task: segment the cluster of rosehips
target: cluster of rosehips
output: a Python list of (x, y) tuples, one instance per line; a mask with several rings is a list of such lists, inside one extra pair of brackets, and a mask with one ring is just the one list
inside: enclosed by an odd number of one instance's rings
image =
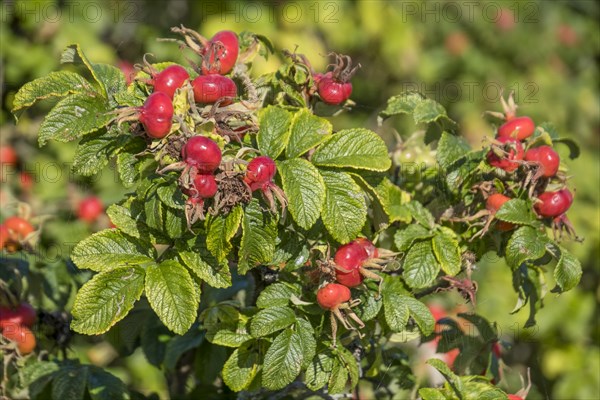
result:
[[(499, 127), (496, 138), (496, 143), (492, 145), (492, 149), (487, 153), (487, 161), (492, 166), (513, 174), (521, 165), (532, 170), (533, 175), (530, 179), (533, 184), (531, 188), (545, 187), (553, 178), (557, 177), (561, 158), (552, 146), (544, 145), (532, 147), (524, 151), (523, 143), (533, 135), (536, 129), (533, 120), (526, 116), (517, 117), (513, 114), (516, 108), (511, 94), (508, 105), (502, 100), (505, 110), (503, 118), (507, 121)], [(567, 187), (554, 191), (544, 191), (538, 195), (534, 207), (537, 214), (543, 218), (553, 218), (553, 227), (560, 227), (564, 226), (572, 233), (572, 228), (565, 214), (573, 202), (573, 196)], [(510, 198), (502, 194), (495, 194), (487, 198), (486, 207), (492, 215)], [(513, 224), (501, 223), (497, 226), (502, 230), (512, 229)]]
[[(220, 31), (209, 40), (203, 38), (203, 46), (198, 48), (198, 52), (202, 59), (201, 74), (191, 82), (195, 102), (202, 104), (213, 104), (217, 102), (221, 105), (229, 105), (237, 95), (237, 86), (232, 79), (223, 75), (230, 72), (237, 61), (239, 46), (237, 35), (231, 31)], [(179, 65), (171, 65), (158, 73), (150, 64), (145, 65), (151, 78), (143, 81), (153, 88), (153, 92), (146, 100), (143, 106), (120, 110), (119, 121), (138, 120), (143, 126), (147, 135), (154, 139), (161, 139), (170, 133), (174, 114), (173, 99), (176, 90), (182, 87), (190, 78), (189, 74), (185, 68)], [(192, 31), (186, 29), (184, 34), (189, 35)], [(196, 37), (201, 37), (195, 32)]]
[(355, 72), (359, 66), (352, 67), (350, 56), (343, 56), (335, 54), (336, 58), (336, 63), (333, 70), (325, 73), (314, 73), (313, 78), (316, 85), (318, 94), (323, 102), (330, 105), (338, 105), (346, 101), (350, 98), (353, 89), (352, 84), (349, 80)]
[(35, 348), (36, 344), (36, 340), (34, 335), (30, 328), (35, 324), (37, 318), (37, 314), (34, 308), (30, 305), (26, 303), (21, 303), (15, 308), (0, 306), (0, 329), (3, 337), (15, 343), (21, 355), (26, 355), (32, 352)]
[[(14, 148), (9, 145), (4, 146), (0, 146), (0, 182), (4, 182), (6, 177), (6, 171), (10, 168), (14, 168), (17, 166), (19, 159), (17, 154)], [(28, 172), (22, 170), (18, 172), (18, 183), (20, 188), (23, 193), (29, 193), (33, 187), (34, 181), (34, 177)]]
[(35, 231), (34, 227), (25, 219), (17, 216), (13, 216), (6, 219), (0, 226), (0, 250), (5, 249), (10, 252), (18, 251), (22, 246), (23, 242), (27, 239), (29, 235)]
[(337, 283), (327, 283), (317, 291), (317, 302), (324, 309), (331, 311), (331, 319), (333, 342), (335, 347), (337, 326), (336, 317), (347, 330), (357, 330), (357, 328), (351, 325), (345, 316), (350, 317), (361, 329), (365, 324), (350, 309), (361, 302), (357, 300), (352, 300), (350, 288), (359, 286), (365, 278), (373, 279), (379, 282), (380, 286), (383, 281), (381, 277), (368, 269), (382, 270), (395, 254), (387, 250), (378, 248), (369, 240), (365, 238), (359, 238), (338, 248), (334, 257), (334, 269), (333, 274)]

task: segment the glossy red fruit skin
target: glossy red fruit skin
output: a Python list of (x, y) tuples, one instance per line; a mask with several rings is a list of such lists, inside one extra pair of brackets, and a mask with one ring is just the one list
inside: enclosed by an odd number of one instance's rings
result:
[(350, 290), (346, 286), (339, 284), (334, 283), (330, 283), (318, 290), (317, 295), (317, 301), (320, 306), (325, 309), (329, 310), (338, 308), (340, 304), (341, 304), (350, 300), (351, 296)]
[(22, 303), (15, 309), (7, 307), (0, 307), (0, 329), (4, 329), (7, 327), (20, 325), (28, 327), (32, 327), (35, 323), (37, 319), (37, 312), (30, 304), (26, 303)]
[(338, 105), (345, 101), (349, 98), (352, 91), (352, 84), (348, 82), (346, 83), (339, 82), (330, 77), (324, 76), (319, 81), (317, 87), (319, 95), (323, 101), (327, 104), (332, 105)]
[[(356, 270), (360, 268), (363, 262), (369, 258), (367, 253), (363, 247), (355, 242), (351, 242), (338, 248), (334, 257), (334, 262), (340, 267), (344, 269), (349, 271)], [(343, 271), (340, 272), (344, 273)]]
[(214, 175), (210, 174), (198, 174), (194, 180), (194, 186), (197, 192), (196, 196), (192, 197), (208, 198), (212, 198), (216, 194), (218, 187)]
[(26, 355), (30, 353), (35, 349), (36, 345), (36, 340), (34, 335), (32, 331), (28, 328), (24, 326), (14, 325), (3, 329), (2, 334), (6, 339), (16, 342), (19, 351), (22, 355)]
[(11, 233), (12, 238), (16, 240), (21, 240), (34, 231), (34, 227), (30, 223), (24, 219), (16, 216), (13, 216), (8, 218), (4, 221), (4, 225)]
[[(236, 32), (225, 30), (216, 33), (210, 40), (208, 45), (205, 50), (205, 53), (212, 43), (221, 42), (224, 47), (224, 52), (217, 54), (219, 59), (219, 69), (217, 70), (213, 68), (207, 68), (204, 62), (202, 66), (202, 73), (206, 75), (209, 74), (226, 74), (233, 69), (238, 57), (239, 49), (239, 42)], [(212, 66), (215, 62), (213, 53), (207, 63)]]
[(508, 394), (507, 396), (509, 400), (525, 400), (520, 396), (512, 394)]
[(378, 250), (375, 246), (369, 239), (360, 237), (354, 240), (353, 242), (356, 243), (362, 247), (366, 252), (368, 256), (368, 258), (377, 258), (379, 254), (378, 255)]
[(14, 166), (17, 162), (17, 155), (15, 151), (12, 147), (7, 146), (4, 146), (0, 147), (0, 164), (2, 164)]
[(251, 160), (247, 166), (246, 175), (244, 179), (251, 187), (253, 191), (264, 187), (264, 185), (271, 183), (276, 173), (276, 164), (269, 156), (260, 156)]
[(174, 110), (173, 108), (172, 99), (166, 94), (162, 92), (155, 92), (149, 95), (141, 109), (141, 116), (154, 116), (155, 118), (166, 119), (172, 119), (173, 114)]
[(502, 137), (497, 139), (497, 140), (503, 144), (507, 144), (509, 143), (514, 147), (509, 149), (511, 150), (506, 149), (509, 153), (503, 157), (498, 157), (491, 149), (487, 156), (487, 160), (490, 165), (504, 170), (508, 172), (512, 172), (519, 167), (519, 163), (513, 161), (518, 160), (522, 160), (524, 153), (522, 145), (520, 141), (516, 139), (508, 137)]
[(541, 167), (541, 172), (543, 177), (549, 178), (555, 176), (558, 171), (560, 162), (560, 157), (556, 151), (552, 147), (547, 145), (543, 145), (535, 148), (530, 149), (525, 153), (524, 158), (527, 161), (540, 163)]
[(176, 90), (182, 86), (189, 77), (188, 72), (181, 65), (171, 65), (156, 75), (152, 81), (154, 88), (154, 92), (162, 92), (169, 96), (172, 99)]
[(132, 63), (129, 62), (124, 60), (120, 60), (117, 65), (118, 67), (125, 76), (125, 79), (128, 86), (133, 80), (137, 74), (137, 71)]
[(231, 104), (233, 100), (237, 95), (237, 88), (234, 82), (228, 77), (216, 74), (198, 76), (192, 83), (195, 102), (203, 104), (212, 104), (224, 97), (229, 98), (222, 101), (221, 105), (226, 105)]
[(170, 131), (172, 124), (172, 120), (174, 111), (173, 107), (172, 100), (168, 95), (162, 92), (153, 92), (146, 100), (143, 106), (141, 107), (139, 120), (145, 128), (146, 132), (151, 138), (158, 139), (165, 137)]
[(543, 192), (538, 198), (541, 202), (536, 203), (534, 207), (539, 216), (546, 217), (557, 217), (565, 213), (570, 207), (573, 201), (572, 193), (567, 188), (552, 192)]
[(82, 200), (79, 204), (77, 212), (79, 219), (86, 222), (93, 222), (97, 220), (99, 216), (103, 213), (104, 209), (104, 205), (98, 197), (94, 196), (90, 196)]
[(535, 129), (535, 125), (532, 119), (526, 116), (512, 118), (499, 127), (497, 137), (499, 138), (504, 137), (508, 137), (519, 140), (523, 140), (529, 137), (534, 133)]
[(349, 288), (356, 287), (363, 283), (364, 278), (362, 274), (360, 273), (359, 269), (355, 269), (348, 273), (337, 270), (336, 273), (336, 281), (341, 284)]
[(221, 162), (222, 156), (221, 150), (217, 144), (209, 138), (201, 136), (195, 136), (190, 138), (182, 149), (182, 159), (189, 165), (197, 168), (200, 173), (204, 173), (206, 174), (214, 172), (219, 166)]

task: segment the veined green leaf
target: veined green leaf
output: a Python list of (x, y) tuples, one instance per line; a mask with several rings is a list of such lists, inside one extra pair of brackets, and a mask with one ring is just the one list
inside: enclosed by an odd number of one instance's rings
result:
[(290, 135), (286, 150), (286, 158), (293, 158), (298, 157), (307, 152), (307, 151), (321, 143), (331, 135), (333, 129), (331, 123), (325, 119), (312, 114), (308, 109), (303, 108), (294, 115), (290, 130)]
[(100, 273), (84, 284), (77, 294), (72, 311), (73, 319), (70, 327), (77, 332), (91, 335), (105, 333), (117, 322), (125, 317), (140, 297), (144, 288), (145, 271), (141, 268), (136, 266), (127, 266), (113, 269)]
[(364, 194), (360, 187), (354, 181), (351, 176), (344, 172), (330, 171), (321, 171), (321, 175), (325, 184), (325, 199), (321, 215), (325, 226), (334, 239), (342, 243), (347, 243), (354, 239), (360, 232), (366, 221), (367, 213), (367, 208)]
[(293, 118), (293, 114), (282, 108), (275, 106), (270, 106), (260, 111), (259, 119), (259, 131), (257, 135), (257, 140), (259, 151), (275, 160), (283, 151), (288, 143), (290, 135), (290, 126)]
[(342, 168), (352, 168), (379, 171), (385, 171), (389, 169), (391, 165), (391, 160), (388, 154), (387, 148), (383, 140), (375, 133), (367, 129), (361, 128), (351, 129), (342, 130), (331, 136), (317, 148), (312, 157), (311, 160), (315, 165), (320, 166)]
[(258, 200), (254, 199), (246, 207), (243, 213), (242, 230), (242, 237), (239, 250), (239, 256), (238, 273), (244, 274), (249, 270), (260, 264), (268, 264), (274, 257), (277, 234), (277, 216), (269, 212), (262, 209)]
[(319, 217), (322, 209), (325, 198), (325, 187), (323, 179), (318, 170), (309, 162), (303, 159), (298, 158), (296, 159), (291, 159), (277, 163), (277, 167), (282, 179), (283, 189), (288, 199), (288, 204), (290, 212), (298, 225), (305, 229), (312, 227)]
[(276, 337), (265, 354), (263, 370), (263, 384), (267, 389), (276, 390), (283, 388), (293, 381), (299, 375), (303, 360), (303, 352), (302, 339), (299, 334), (290, 329), (286, 329)]
[(231, 240), (238, 230), (243, 214), (242, 207), (238, 206), (233, 208), (230, 213), (224, 216), (223, 215), (211, 216), (206, 219), (207, 238), (206, 243), (208, 249), (216, 258), (219, 262), (223, 261), (232, 249)]
[(266, 336), (272, 333), (285, 328), (293, 324), (296, 320), (294, 312), (291, 308), (285, 306), (281, 307), (273, 307), (261, 310), (255, 315), (253, 317), (250, 324), (250, 331), (253, 337), (258, 337)]
[(158, 265), (155, 264), (147, 268), (146, 272), (145, 289), (146, 295), (150, 304), (161, 320), (169, 329), (178, 334), (183, 335), (191, 326), (196, 318), (198, 305), (196, 301), (196, 295), (194, 285), (191, 277), (185, 268), (177, 262), (173, 260), (167, 260)]
[(440, 270), (440, 265), (437, 261), (434, 254), (431, 241), (427, 240), (413, 244), (406, 255), (403, 262), (403, 278), (410, 287), (415, 288), (424, 288), (430, 285), (435, 279)]

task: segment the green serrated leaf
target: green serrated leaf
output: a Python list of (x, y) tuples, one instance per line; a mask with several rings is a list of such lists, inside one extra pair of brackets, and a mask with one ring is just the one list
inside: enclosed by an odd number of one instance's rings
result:
[(96, 271), (103, 271), (108, 270), (125, 265), (145, 264), (153, 261), (156, 256), (156, 251), (151, 245), (142, 241), (127, 236), (120, 232), (113, 229), (107, 229), (94, 234), (85, 239), (75, 246), (71, 255), (73, 262), (81, 269), (90, 269)]
[(316, 353), (317, 343), (315, 337), (315, 332), (313, 327), (309, 321), (303, 318), (299, 318), (296, 323), (296, 333), (300, 336), (301, 340), (303, 359), (302, 365), (302, 369), (307, 369), (310, 365), (312, 360)]
[(259, 115), (259, 131), (257, 135), (257, 140), (259, 151), (275, 160), (283, 151), (288, 143), (290, 135), (290, 126), (293, 118), (293, 114), (282, 108), (274, 106), (269, 106), (262, 110)]
[(44, 361), (37, 361), (37, 362), (23, 366), (19, 372), (21, 379), (21, 385), (28, 388), (29, 395), (32, 399), (36, 399), (40, 393), (42, 393), (48, 384), (52, 381), (60, 367), (56, 362)]
[(399, 95), (394, 96), (388, 99), (387, 106), (383, 111), (379, 113), (379, 125), (385, 119), (396, 115), (409, 114), (413, 113), (417, 105), (424, 101), (425, 96), (417, 92), (410, 91)]
[(77, 65), (84, 65), (102, 90), (104, 97), (108, 97), (108, 92), (103, 80), (98, 74), (98, 71), (94, 68), (93, 64), (89, 61), (83, 52), (78, 44), (72, 44), (67, 46), (61, 55), (60, 63), (71, 63)]
[(441, 266), (441, 268), (448, 276), (453, 276), (459, 273), (461, 269), (461, 253), (456, 235), (450, 229), (445, 229), (436, 233), (432, 240), (433, 250), (436, 257)]
[(284, 191), (287, 197), (290, 212), (298, 225), (305, 229), (310, 229), (320, 216), (325, 198), (325, 186), (323, 178), (317, 169), (307, 160), (296, 158), (277, 163), (277, 168), (281, 176)]
[(271, 307), (284, 306), (288, 305), (292, 296), (294, 295), (299, 296), (301, 291), (298, 286), (287, 284), (282, 282), (278, 282), (267, 286), (260, 294), (256, 303), (257, 307), (262, 308), (267, 308)]
[(410, 194), (404, 191), (394, 184), (386, 177), (381, 180), (381, 181), (374, 189), (379, 200), (383, 208), (389, 219), (389, 224), (398, 221), (407, 223), (411, 221), (412, 217), (409, 211), (404, 205), (410, 201)]
[(352, 353), (343, 347), (339, 347), (336, 351), (338, 359), (345, 368), (347, 370), (350, 382), (350, 387), (354, 388), (358, 383), (359, 376), (358, 363), (356, 359)]
[(78, 400), (83, 399), (86, 390), (89, 371), (88, 366), (73, 367), (63, 367), (57, 372), (52, 382), (52, 399)]
[(122, 205), (113, 204), (105, 211), (109, 217), (111, 222), (121, 231), (128, 235), (138, 239), (141, 237), (140, 230), (136, 221), (132, 216), (129, 208), (121, 206)]
[(198, 305), (196, 301), (196, 295), (194, 285), (191, 277), (185, 268), (177, 262), (172, 260), (167, 260), (158, 265), (149, 266), (146, 270), (145, 291), (149, 302), (152, 308), (157, 314), (161, 320), (169, 329), (178, 334), (183, 335), (191, 326), (196, 318)]
[(240, 242), (238, 272), (243, 275), (249, 270), (261, 264), (267, 264), (271, 262), (274, 256), (277, 233), (277, 216), (269, 212), (262, 209), (258, 200), (254, 198), (246, 207), (243, 213), (242, 230), (242, 237)]
[(180, 249), (179, 256), (186, 267), (200, 279), (204, 281), (211, 286), (217, 288), (226, 288), (232, 285), (230, 268), (227, 261), (219, 262), (208, 250), (203, 238), (199, 235), (191, 246), (186, 246)]
[(425, 99), (416, 105), (413, 111), (413, 117), (416, 124), (425, 123), (430, 123), (435, 121), (443, 117), (447, 117), (446, 111), (442, 105), (431, 99)]
[(157, 193), (160, 200), (166, 205), (174, 209), (183, 210), (185, 209), (186, 198), (185, 197), (179, 188), (178, 185), (173, 182), (167, 182), (157, 188)]
[(302, 109), (294, 115), (290, 130), (290, 135), (286, 150), (286, 158), (293, 158), (301, 156), (309, 150), (321, 143), (331, 135), (333, 128), (330, 122), (325, 119), (312, 114), (310, 110), (306, 109)]
[(46, 116), (43, 121), (40, 127), (38, 140), (41, 147), (49, 140), (55, 140), (61, 142), (68, 142), (96, 131), (106, 126), (113, 116), (107, 112), (111, 111), (106, 100), (100, 96), (91, 96), (88, 94), (77, 93), (65, 98), (58, 102)]
[(263, 385), (268, 389), (275, 390), (282, 389), (294, 380), (300, 372), (303, 361), (303, 352), (302, 339), (299, 334), (290, 329), (286, 329), (277, 336), (272, 343), (265, 354), (262, 376)]
[(502, 205), (498, 211), (494, 215), (497, 219), (508, 222), (521, 225), (530, 225), (536, 222), (537, 220), (528, 201), (520, 199), (511, 199)]
[(222, 373), (225, 384), (233, 391), (238, 392), (248, 387), (258, 372), (259, 362), (259, 357), (257, 353), (244, 347), (240, 347), (234, 351), (224, 365)]
[(88, 367), (89, 371), (87, 384), (89, 393), (91, 400), (107, 400), (120, 399), (127, 400), (131, 398), (125, 384), (119, 379), (110, 373), (101, 368), (90, 365)]
[(546, 252), (546, 246), (549, 241), (547, 237), (538, 230), (528, 226), (522, 226), (513, 233), (508, 241), (506, 248), (506, 260), (509, 266), (513, 269), (519, 267), (524, 261), (533, 261), (542, 257)]
[(435, 226), (435, 221), (430, 211), (423, 206), (419, 201), (413, 200), (403, 206), (408, 210), (414, 219), (416, 221), (420, 224), (426, 228), (431, 229)]
[(435, 325), (435, 320), (430, 311), (428, 307), (420, 301), (412, 297), (406, 296), (402, 296), (402, 303), (405, 304), (408, 309), (411, 316), (423, 334), (423, 335), (428, 336), (433, 332)]
[(431, 231), (419, 224), (412, 224), (403, 229), (399, 229), (395, 234), (394, 239), (396, 246), (399, 251), (404, 252), (408, 250), (412, 245), (415, 241), (420, 240), (428, 239), (434, 236)]
[(192, 329), (183, 335), (174, 337), (167, 343), (164, 360), (164, 368), (168, 371), (175, 371), (178, 362), (180, 358), (184, 353), (201, 345), (204, 339), (204, 335), (196, 329)]
[(333, 364), (328, 384), (328, 394), (340, 394), (346, 392), (346, 388), (348, 381), (348, 371), (343, 363), (338, 359), (336, 357), (333, 361)]
[(126, 93), (127, 87), (125, 77), (119, 68), (111, 65), (95, 63), (92, 65), (95, 75), (108, 99), (111, 107), (117, 107), (118, 103), (115, 98), (115, 95), (119, 93)]
[(252, 318), (250, 325), (250, 333), (255, 337), (260, 337), (268, 335), (279, 330), (286, 328), (295, 322), (296, 318), (294, 312), (291, 308), (283, 306), (284, 307), (274, 307), (261, 310)]
[(407, 305), (402, 300), (403, 296), (393, 292), (383, 292), (383, 304), (385, 321), (392, 332), (399, 332), (405, 329), (409, 317), (409, 311)]
[(403, 278), (410, 287), (415, 288), (424, 288), (430, 285), (435, 279), (440, 270), (440, 265), (437, 261), (433, 252), (431, 241), (427, 240), (413, 244), (406, 255), (403, 262)]
[(364, 194), (360, 187), (357, 185), (350, 175), (344, 172), (330, 171), (322, 170), (321, 175), (325, 184), (325, 199), (321, 215), (324, 224), (327, 229), (334, 239), (341, 243), (347, 243), (357, 237), (366, 221), (367, 213), (367, 208)]
[(72, 168), (75, 173), (85, 176), (91, 176), (101, 171), (108, 163), (110, 155), (117, 149), (119, 142), (115, 134), (107, 133), (104, 129), (86, 136), (82, 139), (77, 147)]
[(582, 269), (580, 261), (573, 255), (564, 248), (560, 246), (560, 257), (554, 269), (554, 278), (561, 292), (573, 289), (580, 281), (582, 274)]
[(464, 157), (471, 149), (467, 142), (463, 138), (452, 135), (446, 132), (443, 132), (438, 144), (436, 154), (436, 158), (440, 166), (445, 169), (453, 165), (457, 161)]
[(427, 364), (431, 365), (441, 373), (446, 379), (460, 400), (464, 398), (463, 393), (463, 386), (462, 382), (458, 376), (448, 367), (448, 365), (441, 360), (434, 358), (427, 360)]
[(376, 171), (386, 171), (391, 167), (391, 162), (385, 142), (375, 133), (367, 129), (360, 128), (342, 130), (331, 136), (318, 147), (312, 156), (311, 160), (315, 165), (320, 166), (342, 168), (352, 168)]
[(312, 390), (316, 391), (324, 387), (329, 381), (333, 365), (333, 359), (330, 354), (326, 352), (323, 352), (318, 354), (312, 359), (310, 364), (306, 371), (305, 380), (307, 387)]
[(21, 87), (15, 95), (12, 105), (12, 112), (15, 113), (20, 110), (32, 106), (36, 101), (52, 98), (64, 97), (70, 94), (81, 93), (86, 93), (95, 92), (89, 82), (80, 75), (69, 71), (59, 71), (53, 72), (43, 77), (39, 78), (27, 83)]
[(105, 333), (117, 322), (125, 317), (140, 297), (144, 288), (145, 271), (139, 267), (122, 267), (113, 269), (100, 273), (83, 285), (77, 294), (72, 311), (73, 319), (70, 327), (77, 332), (91, 335)]
[(243, 214), (242, 207), (238, 206), (233, 208), (229, 214), (225, 215), (210, 216), (206, 221), (207, 236), (206, 245), (208, 249), (216, 258), (219, 262), (223, 261), (232, 249), (231, 240), (236, 233), (240, 225)]

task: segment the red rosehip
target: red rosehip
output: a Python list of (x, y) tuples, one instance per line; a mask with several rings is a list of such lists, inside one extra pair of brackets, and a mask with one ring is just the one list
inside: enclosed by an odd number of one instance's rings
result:
[(262, 189), (265, 185), (269, 185), (272, 181), (276, 172), (276, 164), (269, 156), (260, 156), (251, 160), (247, 166), (246, 175), (244, 179), (250, 186), (252, 190)]
[(31, 327), (35, 324), (37, 317), (37, 312), (30, 304), (26, 303), (21, 303), (18, 307), (14, 309), (7, 307), (0, 307), (0, 329), (4, 329), (10, 326), (21, 326)]
[(538, 196), (539, 202), (534, 205), (536, 212), (543, 217), (557, 217), (565, 213), (570, 207), (573, 201), (572, 193), (567, 188), (552, 192), (545, 192)]
[(195, 177), (194, 182), (194, 187), (196, 190), (196, 195), (191, 197), (208, 198), (212, 198), (216, 194), (218, 187), (214, 175), (210, 174), (200, 174)]
[(220, 99), (225, 98), (220, 104), (224, 106), (232, 103), (233, 99), (237, 96), (237, 88), (234, 82), (228, 77), (216, 74), (198, 76), (192, 83), (195, 102), (203, 104), (212, 104), (216, 102)]
[(22, 240), (36, 229), (32, 226), (29, 222), (22, 218), (15, 216), (13, 216), (8, 218), (4, 221), (4, 225), (10, 233), (13, 240)]
[(317, 87), (319, 95), (325, 104), (334, 105), (338, 105), (347, 100), (350, 96), (352, 92), (352, 84), (349, 82), (339, 82), (330, 77), (324, 76), (319, 81)]
[(560, 162), (560, 158), (558, 154), (552, 147), (547, 145), (542, 146), (530, 149), (525, 153), (524, 159), (527, 161), (539, 163), (540, 167), (540, 171), (543, 177), (551, 177), (555, 176), (558, 170)]
[(20, 353), (23, 355), (26, 355), (32, 352), (35, 348), (36, 344), (36, 340), (34, 335), (32, 331), (27, 327), (18, 325), (14, 325), (6, 328), (2, 331), (2, 335), (7, 339), (16, 343)]
[(14, 166), (17, 162), (18, 157), (15, 151), (12, 147), (8, 146), (1, 146), (0, 149), (0, 164), (2, 164)]
[(4, 224), (0, 224), (0, 250), (4, 248), (6, 244), (10, 239), (10, 233), (8, 229)]
[(104, 205), (98, 197), (94, 196), (90, 196), (80, 201), (77, 212), (78, 218), (83, 221), (90, 223), (96, 221), (99, 216), (103, 213), (104, 209)]
[(362, 247), (366, 252), (368, 256), (368, 258), (376, 258), (379, 256), (377, 247), (372, 243), (369, 239), (360, 237), (354, 240), (353, 242), (356, 243)]
[[(203, 51), (204, 55), (208, 54), (209, 59), (202, 63), (202, 72), (204, 75), (213, 74), (225, 74), (232, 70), (237, 60), (239, 51), (239, 43), (238, 38), (235, 32), (226, 30), (215, 33)], [(219, 42), (220, 42), (223, 47), (217, 51), (213, 51), (213, 44)], [(216, 63), (216, 58), (218, 58), (218, 63)]]
[(164, 137), (171, 131), (172, 121), (174, 111), (173, 107), (172, 100), (168, 95), (162, 92), (153, 92), (146, 100), (140, 111), (139, 121), (141, 122), (145, 129), (147, 134), (152, 138), (159, 139)]
[(500, 137), (496, 140), (503, 144), (502, 148), (508, 153), (500, 158), (493, 150), (488, 151), (487, 158), (489, 164), (495, 167), (500, 168), (508, 172), (512, 172), (518, 168), (520, 164), (515, 160), (522, 160), (524, 151), (521, 142), (516, 139), (508, 137)]
[(220, 166), (222, 155), (221, 150), (217, 144), (209, 138), (202, 136), (194, 136), (188, 140), (182, 149), (182, 159), (189, 165), (195, 167), (202, 173), (212, 173)]
[(181, 65), (171, 65), (160, 72), (150, 80), (150, 84), (154, 86), (154, 92), (162, 92), (169, 96), (172, 99), (176, 90), (182, 86), (189, 77), (188, 72)]
[(318, 290), (317, 295), (317, 301), (320, 306), (325, 309), (330, 310), (338, 308), (341, 304), (346, 302), (350, 300), (351, 296), (350, 290), (346, 286), (334, 283), (330, 283)]
[(535, 128), (535, 124), (531, 118), (526, 116), (516, 117), (509, 120), (499, 127), (497, 136), (498, 138), (509, 137), (514, 139), (523, 140), (529, 137), (534, 134)]

